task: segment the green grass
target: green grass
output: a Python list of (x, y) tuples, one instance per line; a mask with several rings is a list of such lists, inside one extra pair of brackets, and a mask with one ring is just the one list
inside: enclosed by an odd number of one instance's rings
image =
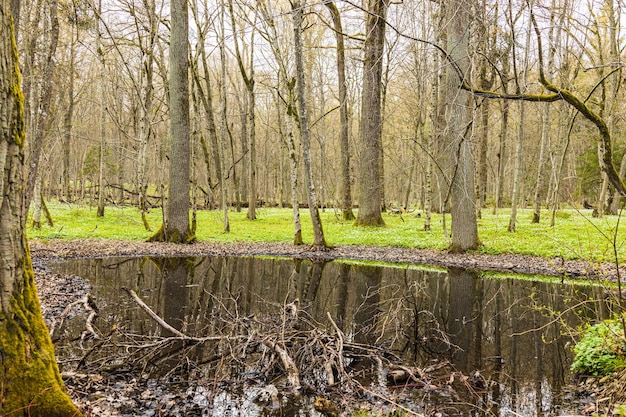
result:
[[(555, 227), (549, 227), (549, 212), (544, 212), (541, 224), (531, 224), (531, 210), (518, 210), (517, 233), (509, 233), (507, 229), (510, 211), (505, 209), (499, 211), (497, 216), (492, 215), (490, 209), (485, 209), (479, 223), (479, 235), (483, 245), (479, 251), (492, 254), (511, 253), (536, 255), (546, 257), (562, 257), (566, 259), (585, 259), (593, 262), (612, 261), (612, 238), (618, 220), (618, 216), (606, 216), (600, 219), (592, 219), (590, 211), (563, 210), (557, 218)], [(96, 207), (81, 206), (50, 202), (49, 207), (55, 223), (53, 227), (45, 225), (38, 231), (29, 226), (27, 232), (29, 237), (44, 240), (82, 238), (107, 239), (138, 241), (147, 239), (153, 233), (143, 230), (139, 211), (135, 208), (106, 207), (104, 219), (96, 217)], [(434, 214), (431, 222), (432, 230), (428, 232), (423, 231), (424, 219), (411, 214), (402, 216), (385, 214), (386, 227), (357, 227), (342, 221), (338, 211), (327, 209), (321, 213), (327, 242), (331, 245), (352, 245), (359, 244), (396, 247), (445, 249), (448, 245), (443, 232), (441, 215)], [(293, 242), (292, 209), (257, 209), (257, 221), (246, 220), (245, 208), (241, 213), (230, 211), (231, 232), (226, 234), (222, 230), (223, 213), (219, 211), (198, 211), (197, 216), (197, 239), (201, 241), (234, 242)], [(310, 219), (308, 210), (300, 210), (305, 244), (313, 241)], [(617, 238), (620, 261), (626, 260), (623, 246), (626, 239), (626, 224), (620, 228)], [(153, 210), (148, 217), (154, 230), (161, 225), (161, 210)], [(450, 231), (450, 216), (447, 215), (447, 226)]]

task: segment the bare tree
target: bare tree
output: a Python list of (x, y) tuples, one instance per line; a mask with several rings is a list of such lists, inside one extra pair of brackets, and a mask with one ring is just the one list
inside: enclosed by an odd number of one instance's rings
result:
[(335, 34), (336, 44), (336, 53), (338, 85), (338, 91), (340, 110), (340, 140), (341, 162), (341, 207), (343, 220), (350, 221), (356, 219), (352, 210), (352, 200), (350, 168), (349, 129), (347, 86), (345, 64), (345, 50), (343, 28), (340, 14), (338, 9), (333, 1), (328, 1), (324, 3), (331, 15)]
[(188, 50), (188, 6), (186, 0), (170, 0), (171, 16), (171, 28), (170, 43), (169, 78), (170, 139), (171, 143), (169, 159), (169, 193), (162, 228), (150, 239), (156, 241), (165, 241), (177, 243), (188, 243), (194, 240), (189, 221), (190, 196), (190, 134), (189, 113)]
[(314, 182), (311, 160), (310, 137), (306, 104), (302, 40), (303, 6), (302, 2), (298, 0), (293, 0), (292, 5), (296, 70), (296, 80), (298, 100), (299, 124), (302, 141), (306, 185), (308, 190), (308, 200), (314, 235), (314, 247), (319, 248), (326, 248), (326, 243), (322, 226), (321, 218), (319, 213)]
[(359, 208), (355, 225), (372, 226), (384, 226), (384, 221), (381, 214), (381, 190), (383, 186), (380, 169), (381, 137), (382, 130), (381, 109), (381, 88), (384, 48), (385, 40), (387, 0), (368, 0), (366, 14), (366, 37), (364, 47), (363, 76), (363, 85), (359, 134), (359, 141), (361, 148), (361, 158), (359, 166)]
[[(53, 85), (56, 63), (56, 55), (59, 37), (59, 23), (57, 14), (58, 0), (51, 0), (37, 13), (47, 13), (49, 30), (45, 37), (45, 44), (47, 48), (43, 62), (43, 67), (38, 94), (31, 98), (37, 99), (32, 113), (34, 121), (31, 137), (26, 186), (24, 196), (26, 202), (25, 207), (27, 211), (34, 196), (35, 183), (39, 174), (39, 167), (44, 140), (48, 133), (49, 128), (53, 90)], [(39, 40), (37, 31), (30, 35), (30, 54), (35, 54), (36, 45)], [(29, 64), (34, 65), (32, 56)], [(34, 68), (30, 68), (32, 77)]]
[[(452, 241), (449, 250), (461, 252), (476, 248), (479, 244), (477, 228), (475, 188), (474, 184), (475, 166), (472, 151), (471, 137), (472, 123), (470, 108), (470, 95), (459, 87), (458, 79), (453, 76), (447, 77), (446, 120), (449, 148), (452, 153), (452, 167), (453, 171), (450, 182), (450, 190), (452, 226)], [(461, 75), (468, 76), (470, 65), (468, 54), (470, 14), (468, 1), (463, 0), (457, 0), (446, 3), (446, 14), (449, 25), (447, 29), (447, 42), (450, 58)]]
[[(256, 219), (257, 192), (256, 177), (256, 152), (257, 154), (256, 143), (255, 112), (255, 91), (254, 54), (254, 36), (255, 30), (253, 24), (252, 38), (250, 42), (250, 47), (249, 68), (246, 69), (240, 47), (239, 39), (237, 33), (233, 38), (235, 53), (237, 59), (238, 67), (245, 85), (247, 96), (247, 120), (246, 125), (248, 138), (247, 142), (249, 147), (248, 152), (249, 167), (248, 176), (248, 205), (247, 218), (251, 220)], [(231, 18), (231, 24), (234, 32), (236, 29), (236, 22), (232, 0), (228, 0), (228, 4)]]

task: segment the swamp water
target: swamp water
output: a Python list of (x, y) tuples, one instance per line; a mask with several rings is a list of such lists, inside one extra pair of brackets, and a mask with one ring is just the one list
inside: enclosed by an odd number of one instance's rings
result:
[[(87, 280), (99, 314), (93, 323), (99, 338), (84, 337), (86, 312), (72, 312), (54, 332), (62, 371), (85, 375), (105, 375), (105, 381), (85, 383), (84, 392), (103, 401), (116, 401), (119, 415), (153, 416), (256, 415), (321, 415), (313, 408), (316, 398), (327, 398), (342, 409), (367, 409), (384, 413), (399, 406), (423, 415), (454, 416), (555, 416), (575, 413), (578, 405), (570, 384), (571, 331), (584, 322), (609, 316), (603, 287), (456, 269), (442, 270), (416, 267), (249, 257), (143, 258), (78, 259), (48, 265), (54, 272), (77, 275)], [(133, 290), (160, 318), (184, 334), (195, 338), (214, 337), (204, 341), (182, 340), (154, 320), (123, 288)], [(298, 367), (301, 390), (295, 394), (285, 360), (282, 352)], [(113, 398), (105, 386), (123, 386), (126, 394)]]

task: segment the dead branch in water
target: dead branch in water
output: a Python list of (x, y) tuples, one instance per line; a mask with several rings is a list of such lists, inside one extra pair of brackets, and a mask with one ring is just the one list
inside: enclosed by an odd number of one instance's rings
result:
[[(199, 319), (191, 309), (184, 314), (182, 330), (176, 329), (141, 299), (134, 290), (123, 288), (133, 301), (157, 325), (144, 327), (142, 333), (130, 331), (126, 322), (110, 323), (110, 330), (101, 335), (99, 340), (87, 339), (91, 346), (81, 347), (84, 353), (74, 369), (66, 368), (69, 376), (77, 372), (82, 375), (111, 374), (118, 378), (122, 375), (153, 375), (154, 379), (183, 378), (189, 383), (202, 383), (211, 395), (233, 384), (280, 387), (281, 380), (285, 396), (297, 392), (318, 396), (319, 404), (334, 404), (341, 413), (341, 407), (368, 402), (367, 398), (375, 398), (413, 415), (420, 415), (402, 405), (405, 389), (423, 389), (429, 392), (439, 391), (449, 396), (455, 397), (450, 375), (456, 371), (446, 362), (440, 362), (435, 366), (420, 368), (405, 362), (380, 335), (374, 335), (369, 339), (384, 343), (357, 342), (368, 339), (351, 332), (347, 336), (332, 316), (327, 312), (325, 324), (312, 319), (306, 304), (290, 303), (279, 304), (266, 302), (257, 311), (263, 313), (247, 314), (248, 309), (240, 309), (238, 298), (221, 298), (208, 293), (204, 314), (208, 319), (206, 328), (193, 328)], [(390, 331), (381, 319), (382, 325), (377, 329), (369, 325), (365, 331)], [(445, 342), (445, 334), (436, 333), (437, 342)], [(362, 383), (368, 380), (373, 381), (371, 386)], [(393, 339), (401, 338), (402, 334), (394, 334)], [(77, 377), (73, 383), (81, 383), (82, 379)], [(167, 331), (172, 336), (162, 336)], [(87, 299), (80, 301), (86, 305)]]

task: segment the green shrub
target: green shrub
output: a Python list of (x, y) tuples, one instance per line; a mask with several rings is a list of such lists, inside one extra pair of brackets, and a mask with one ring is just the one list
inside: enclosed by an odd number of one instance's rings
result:
[(624, 337), (624, 331), (621, 319), (610, 319), (594, 325), (586, 325), (582, 338), (574, 347), (575, 356), (571, 368), (575, 373), (599, 376), (603, 376), (611, 373), (626, 366), (626, 341)]

